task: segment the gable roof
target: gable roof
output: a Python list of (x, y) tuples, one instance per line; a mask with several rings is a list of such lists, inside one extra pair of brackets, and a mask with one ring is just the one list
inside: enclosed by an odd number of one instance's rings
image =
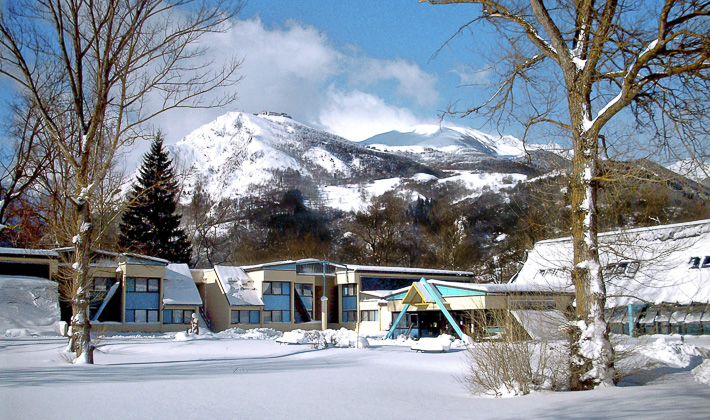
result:
[[(600, 261), (603, 268), (607, 292), (607, 307), (647, 302), (655, 304), (666, 303), (684, 304), (697, 303), (710, 303), (710, 265), (703, 267), (704, 258), (710, 257), (710, 219), (692, 222), (610, 232), (598, 234)], [(572, 242), (570, 237), (538, 242), (528, 254), (528, 258), (520, 272), (511, 280), (511, 284), (559, 287), (571, 287)], [(694, 258), (698, 268), (693, 268)]]

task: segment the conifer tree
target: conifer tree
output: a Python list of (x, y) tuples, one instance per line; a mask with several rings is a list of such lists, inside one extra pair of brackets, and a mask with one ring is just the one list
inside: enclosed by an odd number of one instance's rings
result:
[(172, 262), (189, 263), (191, 256), (191, 245), (184, 230), (180, 227), (181, 215), (176, 213), (178, 185), (175, 179), (173, 163), (163, 145), (163, 138), (159, 132), (151, 145), (151, 149), (144, 157), (137, 181), (133, 186), (129, 196), (129, 204), (122, 216), (120, 227), (119, 247), (124, 250), (166, 259)]

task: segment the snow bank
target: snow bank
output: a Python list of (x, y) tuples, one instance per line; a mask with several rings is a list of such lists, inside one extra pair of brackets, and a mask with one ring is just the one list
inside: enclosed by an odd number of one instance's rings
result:
[(452, 341), (452, 337), (448, 335), (442, 335), (438, 337), (427, 337), (421, 338), (413, 344), (412, 343), (411, 349), (420, 352), (446, 352), (450, 350)]
[(239, 339), (262, 340), (274, 340), (282, 336), (283, 333), (270, 328), (258, 328), (246, 330), (239, 328), (232, 328), (213, 335), (218, 338), (234, 338)]
[(710, 385), (710, 359), (706, 359), (705, 361), (694, 369), (691, 371), (694, 375), (696, 381), (703, 384)]
[(668, 342), (663, 338), (658, 338), (650, 346), (641, 346), (640, 353), (651, 359), (666, 365), (682, 368), (688, 368), (703, 355), (696, 346), (686, 344), (682, 342)]
[(280, 337), (275, 340), (278, 342), (284, 344), (303, 344), (306, 339), (305, 333), (301, 331), (289, 331), (291, 332), (286, 332)]
[(16, 336), (57, 335), (58, 328), (56, 324), (60, 321), (60, 312), (59, 308), (57, 283), (43, 278), (16, 276), (0, 276), (0, 334), (7, 336)]

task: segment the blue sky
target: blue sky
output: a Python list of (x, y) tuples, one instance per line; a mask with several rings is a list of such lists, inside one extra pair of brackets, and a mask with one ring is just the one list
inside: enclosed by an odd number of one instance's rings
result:
[[(438, 49), (463, 25), (470, 21), (479, 11), (476, 5), (447, 5), (435, 6), (415, 0), (359, 0), (352, 2), (337, 0), (309, 0), (287, 1), (249, 0), (229, 32), (211, 35), (205, 41), (210, 47), (209, 57), (218, 62), (233, 56), (244, 59), (240, 72), (244, 78), (236, 87), (239, 99), (228, 107), (208, 110), (181, 110), (165, 113), (152, 121), (166, 136), (166, 144), (175, 143), (187, 134), (226, 112), (235, 110), (256, 113), (266, 110), (287, 113), (300, 122), (335, 133), (351, 140), (360, 141), (379, 133), (423, 123), (439, 124), (439, 117), (450, 105), (459, 101), (461, 108), (480, 101), (476, 88), (461, 88), (462, 84), (487, 81), (476, 71), (481, 69), (471, 48), (489, 46), (491, 38), (481, 34), (460, 36), (433, 58)], [(480, 128), (482, 121), (453, 119), (455, 123)], [(8, 96), (8, 79), (0, 81), (0, 95)], [(142, 153), (148, 146), (136, 145), (135, 153)]]
[[(433, 58), (438, 49), (463, 25), (470, 21), (478, 12), (477, 6), (465, 5), (434, 6), (414, 0), (360, 0), (353, 2), (330, 0), (269, 1), (251, 0), (242, 11), (234, 27), (227, 33), (216, 36), (210, 41), (214, 54), (220, 57), (233, 54), (245, 60), (240, 70), (245, 79), (236, 87), (240, 99), (228, 109), (252, 112), (267, 110), (288, 113), (301, 122), (358, 141), (378, 133), (421, 123), (438, 123), (438, 118), (448, 106), (458, 101), (464, 106), (475, 101), (477, 89), (459, 87), (478, 78), (475, 56), (471, 52), (474, 37), (467, 35), (459, 38)], [(157, 121), (167, 134), (169, 144), (222, 113), (224, 109), (189, 113), (178, 119), (169, 114)], [(457, 120), (457, 124), (478, 126), (481, 121)], [(486, 36), (477, 36), (478, 44), (483, 44)]]

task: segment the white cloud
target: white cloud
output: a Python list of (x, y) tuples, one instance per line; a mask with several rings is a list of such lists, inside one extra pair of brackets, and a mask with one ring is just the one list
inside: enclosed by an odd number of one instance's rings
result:
[(349, 139), (360, 140), (404, 123), (417, 123), (412, 111), (387, 104), (408, 101), (418, 105), (433, 105), (440, 99), (435, 87), (437, 79), (414, 64), (402, 59), (383, 60), (365, 56), (356, 48), (337, 49), (319, 29), (292, 20), (283, 26), (268, 29), (258, 17), (239, 21), (228, 32), (210, 35), (205, 41), (209, 48), (209, 58), (219, 62), (234, 56), (243, 59), (239, 72), (244, 79), (234, 87), (238, 94), (238, 100), (227, 108), (170, 112), (156, 119), (155, 123), (167, 134), (167, 143), (174, 143), (201, 125), (208, 123), (227, 111), (237, 110), (256, 113), (265, 110), (288, 113), (301, 122), (332, 131)]
[(318, 124), (328, 131), (354, 141), (361, 141), (380, 133), (398, 129), (403, 129), (422, 122), (409, 110), (387, 104), (383, 99), (371, 94), (356, 90), (344, 92), (331, 87), (328, 91), (329, 95), (328, 101), (322, 109), (319, 117)]
[(351, 79), (360, 86), (367, 86), (384, 81), (395, 81), (397, 85), (396, 90), (397, 94), (414, 99), (420, 105), (435, 105), (439, 100), (439, 94), (435, 87), (436, 77), (424, 71), (417, 65), (401, 59), (385, 60), (366, 58), (355, 65), (359, 68), (352, 72)]
[(489, 85), (491, 82), (491, 78), (493, 71), (491, 67), (476, 69), (469, 66), (460, 65), (451, 69), (450, 72), (458, 76), (461, 85)]

